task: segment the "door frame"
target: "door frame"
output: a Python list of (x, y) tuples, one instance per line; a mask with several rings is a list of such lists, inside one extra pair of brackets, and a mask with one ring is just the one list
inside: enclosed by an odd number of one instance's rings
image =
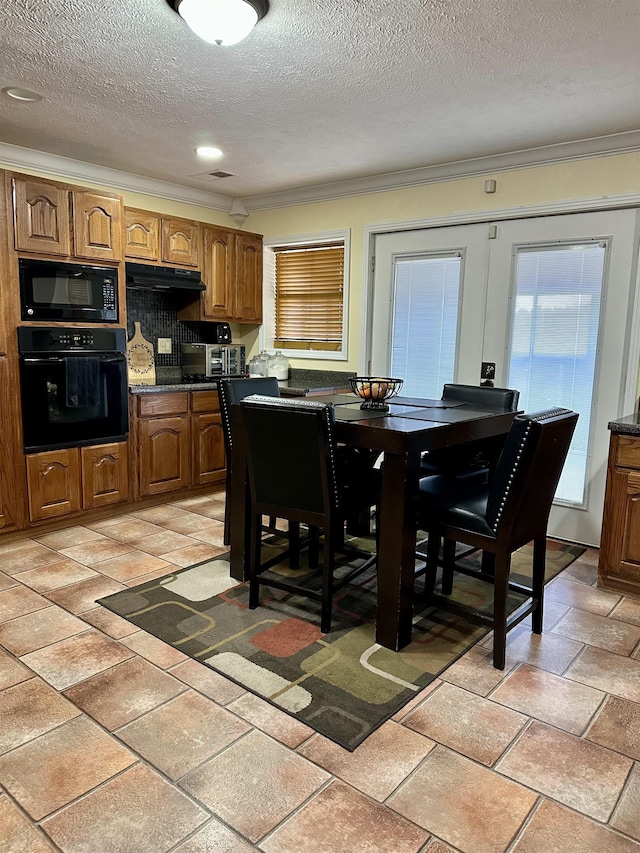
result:
[[(363, 232), (363, 261), (359, 374), (368, 375), (367, 367), (371, 358), (372, 344), (370, 332), (373, 312), (373, 293), (375, 242), (376, 236), (388, 233), (460, 225), (478, 224), (553, 215), (607, 211), (618, 209), (640, 208), (640, 192), (618, 196), (547, 203), (522, 207), (465, 212), (417, 220), (383, 223), (365, 226)], [(610, 413), (612, 421), (635, 410), (637, 400), (640, 359), (640, 266), (638, 252), (631, 262), (630, 305), (631, 315), (625, 331), (625, 375), (623, 379), (623, 390), (618, 403), (618, 411)], [(640, 215), (636, 224), (636, 246), (640, 237)], [(633, 363), (635, 370), (629, 369)]]

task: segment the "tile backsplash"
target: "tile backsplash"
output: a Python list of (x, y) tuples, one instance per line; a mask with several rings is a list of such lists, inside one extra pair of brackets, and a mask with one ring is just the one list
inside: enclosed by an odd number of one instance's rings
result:
[[(178, 319), (178, 311), (185, 304), (185, 300), (193, 300), (193, 294), (186, 294), (179, 291), (156, 291), (148, 289), (139, 289), (127, 288), (126, 294), (127, 304), (127, 338), (132, 338), (134, 331), (134, 322), (140, 322), (142, 335), (153, 344), (156, 367), (176, 367), (180, 366), (181, 344), (197, 342), (204, 343), (214, 343), (215, 324), (203, 322), (182, 321)], [(157, 341), (159, 337), (172, 339), (172, 354), (157, 353)]]

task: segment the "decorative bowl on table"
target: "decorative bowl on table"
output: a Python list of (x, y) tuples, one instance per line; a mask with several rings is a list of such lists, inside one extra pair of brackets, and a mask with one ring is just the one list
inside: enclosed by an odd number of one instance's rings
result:
[(382, 411), (388, 411), (389, 407), (386, 401), (397, 394), (403, 386), (403, 379), (384, 377), (349, 377), (349, 383), (352, 391), (363, 400), (360, 408)]

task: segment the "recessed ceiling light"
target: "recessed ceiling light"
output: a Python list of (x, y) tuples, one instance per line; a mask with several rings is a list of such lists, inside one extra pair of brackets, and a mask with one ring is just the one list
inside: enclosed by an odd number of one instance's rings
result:
[(16, 87), (6, 87), (1, 90), (3, 94), (5, 94), (15, 100), (26, 102), (36, 102), (42, 100), (42, 96), (38, 93), (22, 88)]
[(203, 158), (207, 158), (211, 159), (220, 157), (224, 154), (221, 150), (215, 147), (205, 146), (201, 146), (196, 149), (196, 153)]

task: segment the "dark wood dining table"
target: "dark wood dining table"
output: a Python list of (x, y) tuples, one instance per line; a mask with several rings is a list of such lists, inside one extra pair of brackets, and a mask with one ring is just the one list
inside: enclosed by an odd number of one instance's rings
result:
[[(391, 398), (388, 412), (360, 408), (360, 402), (351, 393), (312, 397), (314, 401), (331, 403), (335, 408), (336, 440), (351, 446), (384, 452), (378, 540), (378, 580), (376, 630), (376, 642), (389, 649), (399, 650), (411, 641), (413, 610), (416, 540), (416, 510), (421, 456), (423, 452), (507, 433), (514, 417), (514, 412), (498, 412), (466, 403), (407, 397)], [(231, 575), (239, 581), (248, 578), (246, 538), (246, 470), (242, 440), (234, 440), (232, 464), (231, 503), (231, 536), (230, 551)]]

